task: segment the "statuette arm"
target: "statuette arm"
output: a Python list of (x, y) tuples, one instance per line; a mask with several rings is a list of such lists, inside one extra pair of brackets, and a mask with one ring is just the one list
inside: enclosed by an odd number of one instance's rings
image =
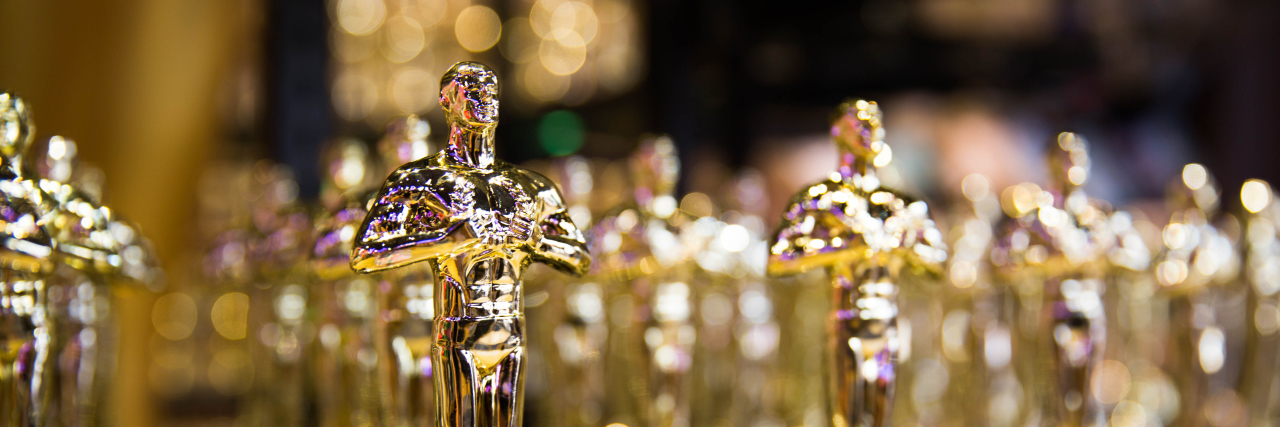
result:
[(432, 190), (423, 174), (424, 165), (413, 162), (402, 167), (392, 174), (373, 201), (368, 214), (358, 232), (351, 258), (351, 267), (358, 272), (367, 273), (400, 267), (452, 252), (464, 245), (474, 244), (474, 239), (466, 239), (456, 233), (465, 221), (464, 217), (454, 214), (446, 199)]
[(527, 172), (539, 187), (539, 197), (544, 217), (538, 225), (541, 230), (541, 236), (533, 254), (535, 261), (546, 263), (560, 270), (576, 275), (586, 274), (590, 266), (590, 258), (584, 234), (569, 217), (565, 202), (559, 190), (546, 178), (531, 172)]

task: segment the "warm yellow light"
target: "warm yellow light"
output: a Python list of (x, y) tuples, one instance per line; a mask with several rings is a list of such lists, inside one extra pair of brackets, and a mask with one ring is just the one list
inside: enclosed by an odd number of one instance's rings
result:
[(483, 52), (493, 47), (501, 37), (502, 24), (496, 12), (485, 6), (475, 5), (467, 8), (460, 12), (455, 23), (455, 34), (460, 45), (467, 50), (474, 52)]
[(376, 36), (354, 36), (346, 33), (336, 32), (331, 33), (331, 45), (334, 56), (344, 63), (354, 63), (359, 62), (367, 58), (377, 49), (378, 39)]
[(1205, 329), (1201, 334), (1198, 344), (1198, 351), (1201, 367), (1206, 374), (1212, 374), (1216, 373), (1223, 367), (1225, 359), (1225, 336), (1221, 329), (1212, 326)]
[(504, 36), (499, 47), (503, 57), (514, 63), (521, 64), (528, 63), (538, 59), (538, 44), (541, 40), (534, 32), (527, 18), (520, 17), (508, 20), (504, 25), (503, 30)]
[(561, 5), (568, 2), (565, 0), (538, 0), (532, 7), (529, 14), (529, 18), (534, 32), (542, 38), (553, 39), (551, 27), (552, 18), (556, 10)]
[(385, 27), (385, 40), (383, 54), (388, 60), (394, 63), (402, 63), (410, 60), (417, 56), (426, 45), (426, 40), (422, 26), (417, 21), (402, 14), (398, 14), (387, 20)]
[(254, 371), (252, 361), (244, 350), (237, 348), (228, 348), (217, 351), (213, 356), (208, 368), (208, 379), (211, 386), (220, 393), (230, 396), (240, 395), (248, 391), (253, 382)]
[(386, 15), (386, 8), (382, 0), (339, 0), (337, 4), (337, 21), (342, 29), (353, 35), (365, 35), (374, 32), (382, 25)]
[(1073, 185), (1080, 186), (1084, 184), (1088, 176), (1088, 172), (1086, 168), (1082, 166), (1073, 166), (1068, 169), (1067, 178)]
[(1148, 425), (1148, 417), (1145, 410), (1141, 404), (1133, 401), (1125, 400), (1116, 405), (1112, 412), (1111, 421), (1111, 425), (1117, 427), (1139, 427)]
[(418, 0), (417, 3), (415, 18), (423, 27), (431, 27), (440, 22), (443, 17), (445, 17), (448, 10), (448, 0)]
[(1067, 151), (1073, 151), (1080, 147), (1081, 139), (1077, 134), (1070, 132), (1063, 132), (1058, 135), (1058, 144), (1061, 149)]
[(893, 157), (891, 146), (885, 145), (884, 144), (882, 148), (876, 156), (873, 161), (873, 165), (876, 167), (884, 167), (888, 165), (891, 161)]
[(1247, 210), (1252, 213), (1256, 213), (1266, 208), (1271, 203), (1271, 191), (1269, 186), (1265, 181), (1253, 179), (1245, 182), (1242, 187), (1241, 192), (1241, 197), (1242, 203)]
[(245, 338), (246, 334), (249, 306), (249, 298), (245, 293), (232, 292), (220, 296), (215, 302), (211, 310), (211, 320), (215, 330), (221, 335), (230, 340), (237, 340)]
[(341, 71), (335, 80), (332, 89), (332, 101), (336, 112), (344, 119), (351, 121), (357, 121), (365, 118), (371, 113), (378, 103), (378, 87), (371, 78), (354, 69)]
[(558, 100), (566, 94), (569, 88), (569, 77), (553, 74), (540, 64), (527, 64), (525, 68), (523, 75), (526, 91), (535, 98), (544, 102)]
[[(552, 13), (549, 22), (550, 38), (558, 40), (564, 43), (580, 43), (584, 45), (591, 42), (596, 35), (598, 28), (598, 21), (594, 10), (587, 4), (576, 1), (568, 1), (557, 6)], [(566, 40), (566, 37), (571, 33), (577, 34), (578, 38)]]
[(1039, 206), (1037, 198), (1041, 192), (1038, 186), (1031, 184), (1023, 184), (1013, 188), (1013, 196), (1012, 201), (1017, 211), (1024, 214)]
[(636, 49), (629, 44), (619, 44), (603, 48), (595, 56), (595, 67), (600, 85), (604, 89), (611, 92), (620, 92), (630, 88), (639, 80), (641, 68), (639, 56)]
[(961, 184), (962, 192), (969, 201), (976, 201), (985, 198), (989, 195), (990, 187), (989, 181), (984, 175), (978, 174), (970, 174), (963, 179)]
[(346, 190), (360, 184), (364, 177), (366, 172), (363, 160), (367, 155), (365, 147), (357, 141), (344, 143), (337, 172), (334, 176), (335, 185), (341, 189)]
[(438, 83), (431, 73), (416, 67), (409, 67), (397, 71), (392, 77), (389, 89), (392, 102), (402, 113), (411, 114), (424, 111), (438, 101), (434, 95), (438, 92)]
[[(725, 227), (720, 233), (719, 239), (726, 250), (733, 252), (740, 252), (746, 249), (751, 242), (751, 238), (749, 230), (744, 226), (736, 224), (732, 224)], [(833, 238), (833, 246), (839, 246), (839, 237)]]
[(1166, 286), (1170, 286), (1180, 284), (1186, 279), (1188, 272), (1187, 266), (1183, 261), (1174, 259), (1162, 262), (1157, 269), (1157, 278), (1160, 283)]
[(711, 216), (714, 210), (713, 203), (710, 197), (703, 193), (697, 192), (692, 192), (683, 197), (680, 204), (680, 209), (694, 216), (701, 217)]
[(50, 159), (56, 160), (60, 160), (64, 158), (64, 156), (74, 156), (76, 147), (74, 143), (68, 145), (68, 141), (64, 137), (58, 136), (54, 136), (49, 139), (47, 154)]
[(153, 325), (157, 333), (169, 340), (181, 340), (189, 337), (196, 325), (197, 317), (196, 304), (190, 296), (182, 293), (171, 293), (158, 298), (154, 303), (152, 315)]
[(1208, 176), (1206, 169), (1201, 164), (1192, 163), (1184, 166), (1182, 177), (1183, 182), (1190, 190), (1198, 190), (1206, 184)]
[(595, 10), (599, 20), (605, 23), (617, 23), (627, 18), (631, 15), (631, 9), (627, 2), (616, 0), (611, 0), (607, 1), (599, 1), (595, 2)]
[(582, 67), (586, 58), (586, 51), (585, 44), (581, 42), (581, 37), (574, 33), (569, 33), (561, 40), (545, 39), (540, 43), (539, 54), (542, 65), (553, 74), (560, 75), (567, 75), (572, 74)]
[(950, 266), (949, 275), (952, 284), (958, 288), (967, 288), (973, 285), (976, 281), (978, 272), (974, 263), (967, 261), (960, 261)]
[(1092, 375), (1092, 392), (1099, 401), (1105, 404), (1113, 404), (1118, 402), (1128, 394), (1132, 384), (1131, 374), (1125, 364), (1115, 360), (1105, 360), (1095, 369)]

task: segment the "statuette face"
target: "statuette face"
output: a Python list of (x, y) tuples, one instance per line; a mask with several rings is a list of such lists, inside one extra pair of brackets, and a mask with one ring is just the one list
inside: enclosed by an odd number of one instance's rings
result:
[(523, 325), (521, 275), (531, 262), (541, 262), (571, 273), (583, 274), (589, 264), (583, 233), (570, 220), (562, 197), (554, 184), (540, 174), (494, 159), (494, 133), (497, 123), (497, 80), (492, 71), (480, 63), (462, 62), (451, 68), (441, 81), (441, 101), (450, 129), (448, 147), (439, 153), (405, 164), (392, 173), (375, 197), (366, 220), (358, 232), (351, 262), (356, 271), (373, 272), (424, 262), (435, 272), (435, 328), (438, 336), (433, 353), (438, 426), (519, 425), (522, 401)]
[(487, 67), (482, 64), (471, 62), (462, 62), (454, 66), (442, 77), (440, 103), (452, 123), (461, 123), (473, 126), (485, 126), (496, 125), (498, 121), (498, 84), (496, 75)]

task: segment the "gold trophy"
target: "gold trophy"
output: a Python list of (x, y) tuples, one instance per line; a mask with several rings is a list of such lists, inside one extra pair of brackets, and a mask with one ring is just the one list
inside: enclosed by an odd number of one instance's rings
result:
[(1272, 187), (1265, 181), (1253, 179), (1245, 182), (1240, 191), (1241, 202), (1247, 214), (1245, 218), (1244, 260), (1242, 278), (1251, 286), (1247, 294), (1248, 306), (1245, 323), (1248, 327), (1246, 353), (1242, 375), (1241, 393), (1247, 404), (1250, 419), (1257, 425), (1273, 425), (1280, 421), (1280, 329), (1280, 300), (1276, 297), (1280, 289), (1280, 206)]
[(1201, 164), (1187, 164), (1176, 181), (1170, 184), (1167, 199), (1172, 218), (1162, 231), (1163, 247), (1153, 262), (1156, 282), (1167, 300), (1167, 317), (1169, 321), (1171, 348), (1176, 349), (1165, 356), (1168, 368), (1179, 387), (1179, 425), (1193, 426), (1205, 424), (1205, 398), (1211, 395), (1210, 377), (1222, 369), (1227, 351), (1224, 330), (1213, 314), (1213, 290), (1235, 282), (1240, 262), (1232, 241), (1223, 231), (1214, 226), (1219, 202), (1219, 191), (1215, 180)]
[(805, 188), (790, 201), (770, 249), (768, 273), (777, 277), (825, 267), (830, 275), (832, 290), (826, 345), (828, 424), (834, 426), (889, 426), (899, 345), (896, 298), (904, 267), (938, 275), (947, 256), (942, 234), (930, 217), (928, 205), (881, 186), (875, 169), (887, 165), (893, 155), (884, 141), (881, 112), (875, 102), (855, 100), (840, 105), (830, 131), (840, 151), (840, 167), (828, 179)]
[(0, 93), (0, 152), (3, 162), (0, 166), (0, 194), (3, 198), (4, 233), (0, 235), (0, 273), (3, 277), (0, 299), (0, 332), (4, 340), (3, 350), (0, 354), (0, 424), (27, 427), (39, 424), (38, 415), (44, 407), (37, 397), (44, 395), (44, 360), (50, 357), (50, 320), (43, 305), (47, 296), (45, 281), (54, 266), (52, 259), (55, 244), (44, 224), (45, 213), (51, 208), (52, 201), (38, 187), (36, 182), (24, 177), (22, 158), (33, 139), (34, 129), (26, 102), (10, 93)]
[[(731, 180), (725, 206), (731, 209), (722, 216), (722, 222), (711, 248), (722, 257), (721, 270), (731, 284), (730, 304), (735, 308), (732, 323), (733, 339), (730, 348), (722, 350), (729, 358), (730, 378), (724, 386), (731, 388), (728, 424), (736, 426), (769, 423), (784, 425), (781, 386), (783, 370), (780, 366), (779, 347), (782, 332), (776, 310), (780, 285), (766, 278), (768, 243), (764, 240), (768, 232), (763, 218), (768, 208), (768, 197), (764, 175), (754, 171), (744, 171)], [(711, 320), (704, 312), (703, 323)]]
[(252, 397), (243, 407), (255, 423), (278, 426), (297, 426), (309, 424), (306, 383), (308, 354), (307, 337), (313, 329), (306, 314), (316, 301), (310, 289), (313, 280), (310, 263), (314, 241), (313, 217), (296, 199), (297, 188), (291, 170), (281, 165), (266, 166), (254, 171), (263, 197), (254, 208), (253, 221), (257, 234), (252, 238), (249, 253), (257, 270), (252, 285), (245, 290), (250, 299), (249, 324), (255, 340), (250, 340), (254, 365)]
[(58, 262), (47, 284), (46, 313), (51, 319), (51, 358), (46, 360), (45, 383), (51, 393), (47, 398), (50, 406), (43, 416), (43, 422), (49, 425), (95, 425), (102, 421), (102, 408), (98, 407), (105, 395), (114, 357), (114, 326), (110, 320), (111, 295), (110, 282), (120, 270), (122, 263), (118, 242), (112, 232), (113, 213), (99, 203), (95, 194), (83, 190), (72, 183), (76, 160), (76, 144), (68, 139), (56, 136), (50, 138), (45, 163), (49, 173), (38, 185), (55, 203), (45, 222), (58, 246), (54, 256)]
[[(435, 417), (435, 398), (432, 363), (432, 346), (435, 341), (434, 326), (433, 274), (427, 265), (418, 264), (376, 275), (377, 287), (374, 293), (377, 300), (376, 339), (378, 365), (380, 394), (383, 407), (383, 423), (388, 426), (429, 425)], [(413, 115), (391, 121), (377, 146), (383, 169), (379, 176), (386, 176), (399, 166), (428, 156), (432, 151), (427, 139), (430, 132), (429, 123)], [(360, 213), (354, 217), (362, 222), (369, 202), (376, 197), (378, 188), (358, 196)], [(347, 270), (350, 263), (348, 250)]]
[(1093, 398), (1090, 380), (1093, 370), (1101, 361), (1105, 342), (1105, 314), (1101, 294), (1106, 284), (1122, 270), (1145, 268), (1144, 258), (1150, 259), (1142, 240), (1117, 233), (1106, 204), (1087, 197), (1082, 188), (1088, 177), (1090, 166), (1086, 141), (1074, 133), (1061, 133), (1050, 148), (1049, 161), (1054, 187), (1047, 191), (1027, 182), (1007, 189), (1002, 197), (1003, 209), (1012, 218), (999, 229), (992, 253), (998, 279), (1017, 293), (1020, 300), (1019, 326), (1030, 328), (1021, 333), (1014, 345), (1016, 357), (1027, 378), (1021, 383), (1032, 391), (1026, 402), (1040, 405), (1039, 414), (1047, 423), (1076, 426), (1098, 423), (1102, 414)]
[(609, 422), (633, 423), (650, 426), (686, 425), (690, 422), (691, 380), (689, 372), (692, 364), (695, 340), (694, 297), (689, 281), (692, 273), (686, 246), (681, 242), (680, 226), (692, 220), (679, 209), (673, 193), (679, 172), (679, 161), (672, 141), (664, 136), (646, 139), (629, 160), (634, 190), (634, 199), (612, 210), (597, 221), (592, 234), (592, 250), (598, 257), (595, 273), (613, 284), (608, 287), (619, 296), (610, 299), (610, 307), (630, 305), (621, 326), (609, 332), (614, 352), (609, 356), (609, 374), (627, 375), (631, 381), (616, 381), (608, 392), (611, 396)]
[[(550, 379), (549, 392), (540, 414), (544, 414), (558, 426), (581, 427), (601, 425), (607, 402), (605, 388), (607, 380), (603, 356), (607, 349), (609, 329), (606, 292), (597, 277), (571, 278), (551, 274), (550, 268), (530, 268), (527, 283), (539, 285), (549, 296), (548, 301), (537, 309), (540, 313), (530, 312), (530, 316), (541, 314), (537, 320), (544, 323), (533, 328), (538, 337), (549, 344), (540, 348), (539, 355), (546, 366), (546, 376)], [(550, 162), (547, 175), (562, 185), (568, 211), (575, 224), (587, 229), (593, 224), (596, 213), (589, 206), (603, 193), (594, 181), (591, 162), (579, 156), (570, 156)]]
[(363, 273), (393, 269), (425, 260), (435, 274), (434, 315), (437, 340), (433, 348), (432, 368), (436, 386), (436, 426), (521, 426), (523, 391), (524, 334), (521, 279), (523, 270), (535, 260), (571, 273), (584, 274), (590, 263), (583, 234), (570, 220), (560, 193), (547, 178), (495, 159), (494, 136), (498, 120), (497, 77), (487, 66), (473, 62), (460, 62), (451, 67), (442, 78), (440, 102), (450, 127), (447, 148), (429, 157), (403, 165), (388, 177), (357, 234), (351, 257), (351, 268)]
[(1012, 342), (1009, 312), (1009, 291), (995, 286), (991, 277), (990, 250), (994, 240), (994, 228), (1001, 215), (998, 198), (991, 193), (990, 182), (984, 175), (972, 174), (963, 179), (961, 186), (963, 200), (955, 206), (950, 230), (951, 254), (947, 263), (947, 296), (941, 299), (948, 312), (944, 317), (939, 333), (941, 354), (952, 364), (948, 393), (949, 410), (963, 412), (963, 425), (1010, 426), (1017, 420), (1021, 387), (1012, 366)]
[(376, 324), (377, 316), (376, 277), (357, 275), (348, 267), (356, 231), (365, 217), (367, 199), (363, 198), (369, 190), (371, 178), (375, 173), (367, 147), (359, 140), (344, 138), (329, 148), (326, 165), (328, 173), (321, 193), (322, 209), (315, 221), (317, 235), (310, 263), (316, 279), (310, 290), (313, 302), (311, 311), (318, 338), (312, 345), (315, 350), (311, 355), (312, 378), (309, 393), (315, 403), (318, 419), (334, 425), (392, 425), (382, 418), (378, 364)]

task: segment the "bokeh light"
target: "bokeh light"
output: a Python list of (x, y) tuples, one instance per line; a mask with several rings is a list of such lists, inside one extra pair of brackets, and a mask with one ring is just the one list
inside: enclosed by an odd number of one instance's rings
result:
[(1257, 180), (1249, 180), (1242, 185), (1241, 192), (1241, 200), (1244, 207), (1250, 212), (1255, 213), (1260, 212), (1270, 204), (1272, 196), (1270, 187), (1265, 181)]
[(394, 73), (389, 88), (390, 95), (396, 108), (403, 114), (412, 114), (424, 111), (438, 102), (438, 80), (429, 72), (423, 69), (415, 67), (406, 67)]
[(428, 43), (422, 27), (417, 21), (403, 14), (398, 14), (387, 20), (383, 43), (383, 54), (390, 61), (394, 63), (402, 63), (410, 60), (417, 56)]
[(460, 45), (471, 52), (482, 52), (491, 48), (497, 43), (501, 35), (502, 23), (496, 12), (485, 6), (475, 5), (467, 8), (460, 12), (455, 23), (455, 34)]
[(194, 299), (183, 293), (171, 293), (157, 298), (152, 310), (152, 322), (157, 333), (170, 340), (180, 340), (188, 337), (196, 327), (197, 317), (197, 311)]
[(559, 39), (544, 39), (539, 45), (539, 55), (542, 65), (553, 74), (562, 75), (568, 75), (577, 71), (585, 63), (587, 50), (580, 36), (575, 33), (570, 33)]
[(386, 16), (386, 5), (380, 0), (337, 0), (337, 21), (340, 27), (349, 33), (357, 36), (370, 34), (380, 28)]
[(211, 320), (216, 332), (226, 339), (233, 340), (239, 340), (246, 337), (250, 298), (245, 293), (231, 292), (222, 295), (216, 300), (211, 309)]

